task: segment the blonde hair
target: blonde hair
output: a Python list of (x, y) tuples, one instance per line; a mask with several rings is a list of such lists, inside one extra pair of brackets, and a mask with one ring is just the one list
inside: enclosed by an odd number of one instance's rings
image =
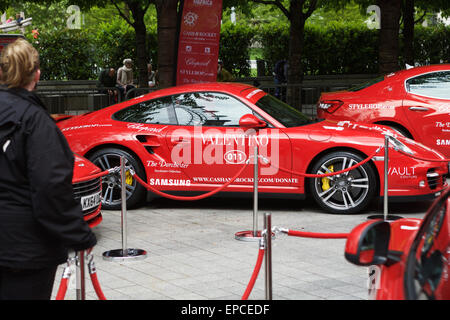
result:
[(1, 76), (1, 83), (6, 85), (10, 88), (25, 87), (30, 84), (33, 80), (35, 73), (39, 68), (39, 55), (36, 49), (27, 41), (20, 38), (15, 41), (4, 48), (0, 56)]

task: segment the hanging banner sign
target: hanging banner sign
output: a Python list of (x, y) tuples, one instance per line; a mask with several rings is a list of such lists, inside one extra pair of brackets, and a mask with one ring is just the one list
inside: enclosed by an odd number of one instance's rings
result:
[(222, 0), (185, 0), (181, 19), (181, 23), (178, 52), (177, 75), (176, 85), (206, 82), (216, 82), (219, 47), (222, 10)]

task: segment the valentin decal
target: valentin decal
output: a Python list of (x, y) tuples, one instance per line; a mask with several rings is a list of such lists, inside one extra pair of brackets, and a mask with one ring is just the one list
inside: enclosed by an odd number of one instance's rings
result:
[[(279, 160), (279, 134), (278, 130), (274, 129), (269, 130), (263, 129), (257, 132), (252, 129), (245, 131), (240, 128), (232, 129), (234, 128), (227, 129), (225, 133), (215, 128), (210, 128), (205, 130), (200, 126), (195, 126), (194, 132), (181, 128), (172, 132), (171, 137), (171, 143), (175, 145), (171, 151), (171, 162), (185, 165), (192, 164), (208, 165), (215, 164), (241, 164), (253, 156), (255, 147), (258, 147), (258, 154), (263, 159), (268, 159), (272, 165), (261, 168), (261, 174), (266, 175), (273, 175), (278, 172)], [(181, 139), (184, 143), (175, 143)]]

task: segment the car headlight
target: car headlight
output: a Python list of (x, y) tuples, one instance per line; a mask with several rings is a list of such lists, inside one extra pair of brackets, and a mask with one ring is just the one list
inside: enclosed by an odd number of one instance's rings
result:
[(403, 143), (395, 138), (396, 137), (390, 136), (390, 141), (392, 144), (395, 150), (399, 150), (406, 153), (413, 155), (414, 155), (414, 151), (413, 151), (407, 146)]

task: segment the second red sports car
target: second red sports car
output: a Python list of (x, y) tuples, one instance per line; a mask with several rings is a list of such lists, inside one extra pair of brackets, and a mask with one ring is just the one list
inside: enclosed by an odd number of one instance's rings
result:
[(74, 153), (75, 158), (73, 176), (73, 182), (74, 196), (75, 200), (80, 201), (81, 207), (85, 221), (88, 223), (91, 228), (97, 226), (102, 221), (101, 208), (101, 178), (93, 178), (95, 174), (100, 173), (100, 169), (96, 166), (86, 159)]
[[(258, 186), (260, 195), (299, 198), (309, 195), (325, 210), (335, 213), (353, 213), (362, 211), (375, 197), (383, 195), (384, 173), (384, 160), (382, 151), (375, 153), (384, 143), (384, 134), (389, 128), (345, 122), (337, 124), (327, 121), (314, 121), (260, 89), (247, 85), (235, 83), (205, 83), (164, 89), (93, 112), (59, 121), (58, 125), (66, 137), (73, 151), (87, 158), (103, 170), (118, 166), (120, 157), (125, 157), (126, 166), (157, 190), (172, 193), (203, 193), (219, 188), (231, 180), (243, 169), (242, 173), (223, 191), (235, 195), (253, 192), (253, 151), (258, 147), (260, 166)], [(414, 200), (436, 197), (446, 186), (445, 177), (448, 173), (447, 163), (441, 161), (442, 155), (418, 143), (400, 136), (392, 139), (389, 160), (389, 199)], [(120, 181), (118, 176), (111, 175), (103, 179), (103, 208), (119, 209), (121, 204)], [(136, 205), (145, 198), (146, 190), (127, 170), (126, 188), (128, 206)], [(304, 177), (303, 173), (318, 174), (332, 173), (349, 168), (353, 169), (342, 174), (325, 177), (318, 176)], [(360, 166), (353, 167), (367, 158), (371, 159)], [(434, 161), (419, 160), (413, 157), (420, 157)]]
[(376, 124), (386, 125), (402, 134), (441, 152), (446, 158), (450, 158), (450, 64), (441, 64), (412, 68), (377, 78), (360, 86), (344, 91), (325, 93), (321, 95), (317, 109), (318, 118), (327, 119), (335, 121), (346, 120)]

